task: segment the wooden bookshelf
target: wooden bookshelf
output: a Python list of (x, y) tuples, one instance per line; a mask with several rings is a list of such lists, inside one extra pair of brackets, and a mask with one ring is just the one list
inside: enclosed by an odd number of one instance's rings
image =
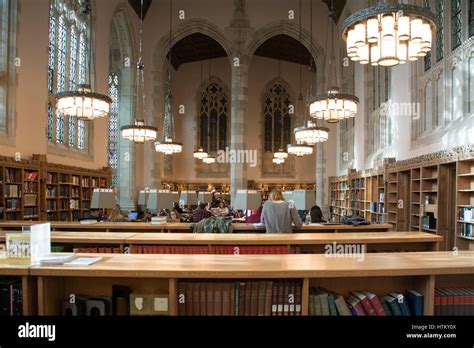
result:
[(341, 222), (344, 216), (350, 216), (350, 189), (349, 180), (348, 176), (343, 176), (339, 177), (335, 177), (331, 178), (330, 187), (331, 196), (330, 199), (330, 220), (336, 222)]
[[(324, 255), (211, 255), (163, 255), (158, 258), (153, 255), (105, 255), (103, 260), (89, 267), (34, 266), (29, 269), (30, 276), (38, 278), (38, 315), (61, 315), (63, 302), (72, 293), (79, 293), (86, 296), (110, 296), (113, 284), (127, 285), (136, 293), (147, 293), (167, 295), (169, 303), (170, 315), (178, 315), (178, 289), (177, 285), (180, 280), (195, 279), (217, 280), (224, 279), (234, 280), (271, 279), (288, 280), (293, 279), (302, 281), (302, 315), (308, 315), (309, 297), (310, 286), (320, 286), (344, 295), (356, 290), (367, 289), (381, 296), (390, 292), (412, 288), (424, 295), (424, 315), (433, 315), (434, 309), (435, 286), (449, 286), (468, 287), (473, 285), (474, 277), (473, 252), (462, 251), (456, 256), (452, 252), (404, 253), (378, 253), (366, 254), (364, 262), (355, 262), (351, 259), (336, 258), (332, 259)], [(452, 278), (455, 282), (449, 283)]]
[(76, 167), (47, 163), (45, 155), (34, 155), (31, 160), (16, 160), (10, 157), (0, 156), (0, 211), (0, 221), (18, 221), (25, 220), (38, 221), (42, 220), (53, 221), (76, 221), (86, 216), (90, 208), (90, 200), (94, 188), (107, 187), (111, 181), (111, 172), (108, 167), (101, 170), (90, 170)]
[(387, 201), (386, 205), (387, 213), (387, 223), (392, 224), (394, 230), (398, 230), (398, 172), (389, 172), (387, 177), (386, 196)]
[(456, 195), (456, 245), (463, 249), (474, 249), (474, 236), (473, 232), (474, 226), (474, 159), (470, 159), (457, 162)]

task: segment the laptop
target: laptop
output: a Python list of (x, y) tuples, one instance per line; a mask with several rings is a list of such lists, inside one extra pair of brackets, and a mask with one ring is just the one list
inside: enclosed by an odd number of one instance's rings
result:
[(138, 212), (136, 211), (132, 211), (128, 213), (128, 220), (132, 222), (135, 221), (137, 221), (138, 217)]

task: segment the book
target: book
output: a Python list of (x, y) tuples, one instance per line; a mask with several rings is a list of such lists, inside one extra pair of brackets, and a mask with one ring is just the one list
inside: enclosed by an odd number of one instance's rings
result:
[(68, 262), (70, 262), (76, 258), (76, 255), (73, 253), (64, 253), (66, 254), (58, 253), (54, 253), (43, 256), (39, 260), (40, 265), (44, 266), (63, 265)]
[(401, 312), (403, 316), (410, 316), (410, 311), (408, 307), (407, 303), (403, 294), (394, 292), (389, 294), (391, 295), (390, 296), (394, 297), (397, 301), (399, 305)]
[(365, 290), (361, 292), (366, 295), (375, 311), (377, 316), (386, 316), (387, 314), (384, 309), (381, 302), (377, 295), (373, 293), (366, 290)]
[(335, 302), (335, 298), (334, 294), (330, 293), (329, 292), (328, 297), (329, 311), (331, 316), (337, 316), (338, 314)]
[(387, 296), (382, 297), (382, 302), (386, 301), (388, 305), (393, 316), (402, 316), (402, 313), (398, 303), (397, 299), (391, 296), (387, 295)]
[(64, 262), (63, 266), (79, 266), (77, 267), (85, 266), (89, 266), (102, 260), (102, 257), (98, 256), (100, 257), (78, 257), (66, 262)]
[(405, 297), (408, 304), (409, 309), (411, 314), (417, 316), (422, 316), (423, 314), (423, 308), (424, 296), (415, 290), (411, 289), (407, 289), (405, 293)]
[(345, 300), (344, 300), (343, 296), (338, 295), (335, 299), (335, 303), (339, 316), (350, 316), (352, 315)]
[(366, 312), (365, 312), (361, 303), (360, 299), (359, 299), (353, 295), (350, 295), (347, 299), (347, 303), (349, 304), (350, 308), (352, 308), (354, 315), (359, 316), (366, 316)]

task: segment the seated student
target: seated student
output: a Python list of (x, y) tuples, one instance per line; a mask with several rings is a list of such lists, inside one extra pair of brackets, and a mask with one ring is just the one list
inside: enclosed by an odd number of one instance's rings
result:
[(201, 202), (196, 210), (193, 211), (190, 217), (190, 222), (198, 222), (206, 218), (208, 218), (212, 216), (212, 213), (208, 210), (206, 210), (206, 203)]
[(246, 222), (247, 223), (260, 223), (261, 219), (261, 216), (263, 208), (263, 204), (262, 204), (249, 216), (247, 217)]
[(86, 220), (96, 220), (98, 221), (107, 220), (107, 216), (102, 214), (100, 210), (91, 210), (87, 216), (86, 215)]
[(229, 215), (229, 209), (227, 208), (225, 203), (224, 200), (221, 200), (219, 203), (217, 209), (216, 207), (216, 211), (218, 216), (225, 216)]
[(176, 209), (172, 209), (169, 216), (167, 220), (169, 222), (181, 222), (181, 218), (179, 213)]
[(295, 207), (290, 207), (289, 203), (285, 201), (282, 192), (279, 190), (273, 190), (270, 194), (268, 199), (263, 206), (261, 218), (261, 223), (265, 224), (266, 229), (266, 233), (292, 233), (292, 221), (298, 229), (304, 225), (299, 217)]
[(310, 211), (311, 221), (311, 223), (322, 223), (326, 222), (324, 219), (324, 217), (321, 210), (319, 206), (313, 206)]
[(183, 212), (183, 210), (180, 206), (178, 202), (174, 202), (173, 205), (173, 209), (174, 209), (180, 214), (184, 213)]

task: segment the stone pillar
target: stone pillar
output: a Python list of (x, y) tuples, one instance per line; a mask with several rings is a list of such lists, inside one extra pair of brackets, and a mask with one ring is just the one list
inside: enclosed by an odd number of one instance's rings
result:
[[(248, 96), (248, 63), (243, 61), (245, 59), (240, 58), (237, 66), (234, 61), (231, 61), (232, 67), (232, 80), (231, 103), (231, 150), (237, 151), (246, 149), (245, 144), (245, 120), (247, 108)], [(239, 189), (247, 189), (247, 163), (230, 163), (230, 175), (231, 195), (232, 201), (234, 200), (236, 191)]]
[(316, 203), (321, 209), (325, 218), (329, 218), (329, 206), (327, 194), (328, 190), (327, 186), (326, 173), (325, 145), (320, 143), (315, 146), (316, 154)]

